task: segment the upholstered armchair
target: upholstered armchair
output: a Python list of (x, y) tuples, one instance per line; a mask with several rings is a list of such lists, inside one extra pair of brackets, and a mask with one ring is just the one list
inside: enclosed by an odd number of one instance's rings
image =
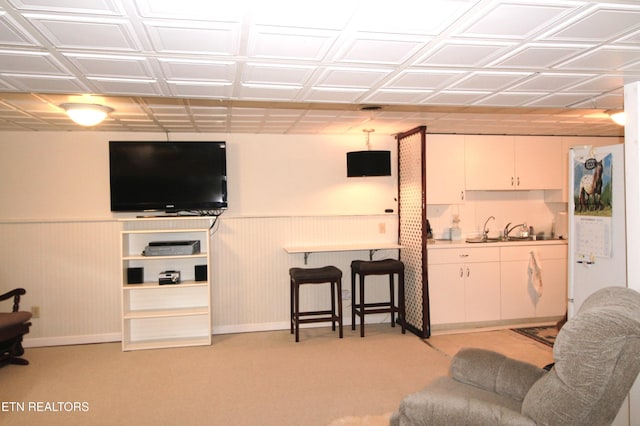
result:
[(0, 312), (0, 367), (9, 364), (14, 364), (27, 365), (28, 361), (19, 357), (25, 353), (22, 344), (23, 335), (29, 333), (30, 321), (32, 314), (29, 312), (19, 311), (20, 296), (26, 294), (25, 289), (19, 288), (0, 295), (0, 301), (4, 301), (9, 299), (13, 299), (13, 304), (11, 312)]
[(530, 364), (509, 358), (495, 352), (479, 349), (463, 349), (453, 357), (449, 376), (437, 379), (425, 389), (407, 396), (402, 400), (399, 409), (391, 418), (391, 425), (517, 425), (590, 426), (609, 425), (615, 418), (624, 400), (640, 371), (640, 293), (627, 288), (611, 287), (598, 291), (587, 298), (577, 314), (564, 325), (557, 336), (553, 351), (555, 364), (549, 371)]

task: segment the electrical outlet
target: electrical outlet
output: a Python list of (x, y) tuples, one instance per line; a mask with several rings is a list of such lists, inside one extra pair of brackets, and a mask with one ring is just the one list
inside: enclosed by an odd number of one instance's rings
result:
[(346, 289), (343, 289), (342, 292), (342, 300), (348, 300), (352, 297), (351, 296), (350, 290)]
[(40, 307), (38, 306), (32, 306), (31, 308), (32, 318), (36, 319), (40, 317)]

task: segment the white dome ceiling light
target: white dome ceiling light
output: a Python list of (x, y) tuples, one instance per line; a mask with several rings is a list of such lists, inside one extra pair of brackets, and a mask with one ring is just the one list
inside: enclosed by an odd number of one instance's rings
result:
[(90, 127), (94, 126), (102, 122), (106, 118), (108, 114), (114, 111), (114, 109), (107, 106), (96, 104), (72, 103), (64, 103), (59, 106), (64, 109), (69, 117), (75, 122), (81, 126)]

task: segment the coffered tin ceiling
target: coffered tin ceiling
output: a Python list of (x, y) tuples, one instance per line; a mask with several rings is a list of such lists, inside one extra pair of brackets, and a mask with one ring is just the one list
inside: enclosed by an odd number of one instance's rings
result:
[[(640, 79), (640, 2), (629, 0), (595, 1), (495, 0), (299, 1), (133, 0), (0, 0), (0, 130), (78, 130), (58, 105), (79, 100), (107, 105), (116, 110), (95, 130), (298, 134), (361, 133), (365, 128), (392, 135), (425, 124), (432, 133), (488, 133), (579, 135), (623, 135), (623, 129), (610, 121), (605, 111), (623, 108), (623, 85)], [(380, 106), (380, 110), (364, 111), (367, 106)]]

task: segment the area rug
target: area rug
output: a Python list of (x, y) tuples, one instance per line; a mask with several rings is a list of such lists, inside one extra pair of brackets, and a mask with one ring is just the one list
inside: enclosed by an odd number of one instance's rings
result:
[(345, 417), (335, 420), (328, 425), (331, 426), (388, 426), (392, 413), (381, 415), (369, 415), (360, 417), (352, 416)]
[(553, 347), (558, 331), (556, 326), (546, 326), (542, 327), (534, 327), (511, 329), (520, 334), (530, 338), (544, 344), (550, 347)]

